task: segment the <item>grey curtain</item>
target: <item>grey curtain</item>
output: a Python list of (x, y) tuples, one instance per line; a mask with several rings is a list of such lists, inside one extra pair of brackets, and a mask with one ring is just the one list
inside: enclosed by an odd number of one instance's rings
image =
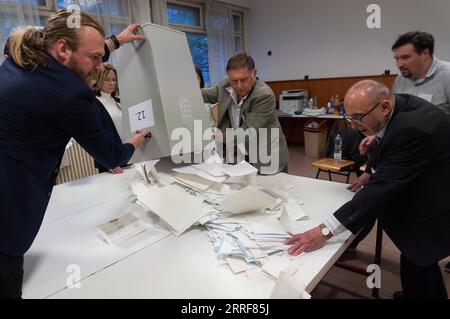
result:
[(210, 71), (211, 85), (218, 84), (226, 75), (226, 65), (229, 58), (234, 52), (233, 29), (232, 10), (230, 5), (214, 0), (206, 0), (206, 24), (208, 40), (208, 52)]

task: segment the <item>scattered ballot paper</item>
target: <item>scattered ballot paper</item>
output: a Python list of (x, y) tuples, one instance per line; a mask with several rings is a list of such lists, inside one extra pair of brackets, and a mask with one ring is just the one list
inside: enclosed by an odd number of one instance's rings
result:
[(247, 162), (245, 161), (241, 161), (241, 162), (235, 165), (230, 165), (224, 168), (223, 171), (226, 174), (232, 177), (243, 176), (252, 175), (256, 176), (258, 170), (253, 166)]
[(161, 188), (146, 190), (141, 188), (136, 195), (139, 201), (154, 213), (160, 217), (170, 228), (171, 232), (178, 236), (180, 235), (212, 210), (203, 204), (203, 199), (199, 197), (191, 195), (176, 185), (170, 185)]
[(291, 220), (297, 221), (301, 219), (309, 217), (308, 215), (301, 206), (294, 202), (288, 201), (288, 202), (283, 204), (282, 211), (285, 211)]
[(276, 282), (270, 298), (273, 299), (310, 299), (311, 297), (305, 290), (305, 286), (303, 282), (294, 276), (284, 271), (281, 271)]
[(276, 214), (271, 214), (263, 213), (261, 214), (247, 214), (245, 217), (250, 226), (250, 227), (255, 235), (255, 239), (259, 242), (262, 241), (272, 241), (270, 242), (279, 241), (284, 241), (285, 239), (290, 237), (286, 232), (278, 220)]
[(225, 212), (229, 212), (233, 214), (238, 214), (252, 212), (260, 212), (267, 208), (272, 207), (277, 204), (277, 199), (260, 190), (259, 186), (251, 185), (244, 188), (237, 192), (230, 195), (224, 199), (221, 203), (222, 208)]
[(220, 183), (224, 182), (227, 178), (223, 173), (222, 176), (214, 176), (204, 171), (193, 166), (184, 166), (186, 167), (175, 168), (171, 170), (175, 171), (175, 172), (187, 175), (195, 175), (202, 178), (207, 180), (207, 181), (216, 183)]
[(111, 220), (103, 224), (97, 226), (100, 232), (104, 238), (110, 245), (115, 244), (116, 245), (136, 235), (147, 230), (146, 224), (136, 217), (133, 213), (130, 212), (117, 218)]
[(292, 235), (305, 232), (306, 230), (308, 230), (295, 220), (291, 218), (287, 210), (283, 208), (279, 219), (280, 223), (286, 232)]
[(144, 163), (135, 164), (134, 167), (141, 177), (142, 176), (147, 183), (150, 184), (154, 181), (158, 182), (160, 181), (160, 177), (155, 167), (155, 165), (160, 161), (158, 160), (150, 160), (152, 161), (142, 162)]
[(201, 191), (205, 191), (211, 187), (214, 183), (214, 182), (205, 179), (196, 175), (192, 175), (186, 174), (176, 173), (175, 176), (176, 180), (182, 183), (183, 184)]
[(266, 259), (262, 267), (262, 270), (274, 278), (277, 279), (282, 271), (284, 271), (290, 274), (294, 274), (298, 269), (299, 265), (297, 260), (293, 260), (293, 261), (288, 258), (287, 254), (280, 255), (274, 255)]
[(232, 257), (231, 257), (224, 258), (234, 274), (236, 274), (250, 270), (256, 267), (256, 265), (247, 263), (244, 258)]
[(193, 165), (193, 167), (202, 171), (215, 177), (220, 177), (225, 176), (225, 173), (223, 171), (223, 164), (209, 163), (204, 163), (200, 164), (197, 164)]
[(292, 181), (292, 177), (284, 173), (280, 173), (275, 175), (269, 176), (260, 175), (256, 176), (255, 182), (260, 185), (268, 187), (277, 191), (287, 192), (288, 191), (293, 188), (295, 188), (295, 184)]
[(221, 164), (223, 163), (223, 159), (220, 157), (218, 153), (214, 151), (214, 152), (209, 154), (207, 153), (203, 153), (203, 155), (206, 155), (205, 162), (205, 163), (209, 163), (209, 164), (213, 163), (217, 164)]
[(215, 183), (211, 185), (211, 187), (206, 190), (205, 193), (216, 195), (221, 195), (225, 196), (230, 194), (231, 189), (230, 185), (222, 183)]

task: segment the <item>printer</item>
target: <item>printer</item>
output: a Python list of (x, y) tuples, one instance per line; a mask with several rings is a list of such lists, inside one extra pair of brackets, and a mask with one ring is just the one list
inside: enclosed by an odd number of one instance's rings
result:
[(307, 107), (308, 99), (308, 91), (304, 89), (294, 89), (290, 90), (283, 90), (280, 96), (279, 101), (279, 112), (290, 114), (290, 115), (299, 114), (304, 110), (302, 109)]

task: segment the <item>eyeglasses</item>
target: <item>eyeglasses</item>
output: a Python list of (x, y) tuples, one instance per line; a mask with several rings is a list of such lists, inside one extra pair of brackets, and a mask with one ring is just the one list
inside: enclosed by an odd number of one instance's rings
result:
[(384, 101), (380, 101), (375, 105), (367, 112), (365, 113), (360, 116), (354, 117), (347, 114), (344, 114), (344, 119), (351, 123), (353, 123), (359, 126), (363, 126), (362, 119), (370, 113), (382, 103)]

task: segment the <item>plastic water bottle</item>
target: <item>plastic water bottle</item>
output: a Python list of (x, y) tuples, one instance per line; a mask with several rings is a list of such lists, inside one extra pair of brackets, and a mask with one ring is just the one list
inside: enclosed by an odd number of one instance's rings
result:
[(339, 115), (339, 108), (340, 102), (339, 97), (340, 96), (336, 95), (334, 101), (334, 110), (333, 115)]
[(337, 134), (334, 141), (334, 158), (337, 162), (338, 161), (342, 160), (342, 139), (339, 134)]
[(328, 104), (328, 108), (327, 113), (329, 114), (333, 114), (334, 112), (334, 96), (332, 96), (329, 101)]

